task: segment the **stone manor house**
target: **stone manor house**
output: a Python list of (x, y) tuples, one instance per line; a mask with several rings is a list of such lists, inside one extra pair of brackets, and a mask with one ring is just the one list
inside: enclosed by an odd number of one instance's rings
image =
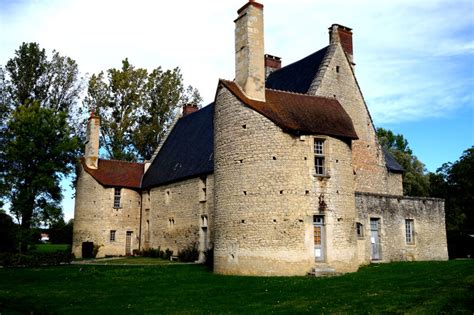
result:
[(137, 250), (152, 248), (171, 249), (176, 253), (190, 246), (198, 246), (201, 261), (206, 250), (214, 249), (214, 271), (223, 274), (267, 275), (302, 275), (317, 271), (350, 272), (367, 263), (412, 260), (447, 260), (444, 200), (403, 196), (402, 181), (403, 168), (378, 144), (373, 123), (356, 78), (351, 29), (334, 23), (329, 29), (329, 45), (283, 68), (280, 58), (264, 54), (263, 5), (251, 0), (239, 9), (235, 24), (235, 77), (233, 81), (219, 80), (214, 102), (200, 109), (192, 105), (185, 106), (181, 117), (177, 119), (151, 159), (140, 164), (99, 158), (99, 118), (91, 115), (87, 129), (87, 140), (78, 175), (74, 230), (73, 253), (78, 257), (92, 245), (100, 245), (97, 257), (132, 254)]

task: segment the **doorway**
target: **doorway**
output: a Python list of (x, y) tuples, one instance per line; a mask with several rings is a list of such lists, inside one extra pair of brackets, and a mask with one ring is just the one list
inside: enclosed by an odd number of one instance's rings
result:
[(325, 259), (325, 247), (324, 249), (325, 241), (324, 216), (316, 215), (315, 215), (313, 217), (314, 243), (314, 249), (315, 261), (324, 261)]
[(381, 260), (381, 254), (380, 233), (380, 219), (376, 218), (372, 218), (370, 219), (371, 239), (370, 237), (371, 245), (371, 256), (372, 260)]

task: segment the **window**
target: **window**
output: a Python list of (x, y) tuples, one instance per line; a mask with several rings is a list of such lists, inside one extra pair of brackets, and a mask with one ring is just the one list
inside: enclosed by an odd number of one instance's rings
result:
[(325, 157), (324, 140), (320, 139), (314, 139), (314, 146), (315, 166), (315, 171), (316, 175), (326, 175), (325, 168)]
[(117, 186), (114, 190), (114, 208), (120, 208), (121, 204), (121, 188), (117, 188)]
[(406, 243), (409, 244), (414, 244), (414, 220), (412, 219), (406, 219), (405, 221), (405, 225)]
[(202, 202), (206, 202), (207, 198), (207, 177), (201, 177), (199, 180), (199, 201)]
[(115, 241), (116, 230), (110, 230), (110, 241), (113, 242)]
[(356, 223), (356, 227), (357, 237), (359, 238), (363, 238), (364, 236), (363, 224), (362, 224), (359, 222)]

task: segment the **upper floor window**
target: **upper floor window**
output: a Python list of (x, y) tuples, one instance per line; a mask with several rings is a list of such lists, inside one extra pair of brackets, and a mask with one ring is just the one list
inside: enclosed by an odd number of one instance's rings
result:
[(205, 202), (207, 199), (207, 177), (204, 176), (199, 179), (199, 201), (201, 202)]
[(121, 206), (121, 188), (117, 188), (117, 186), (114, 190), (114, 208), (120, 208)]
[(364, 233), (363, 224), (359, 222), (356, 222), (356, 230), (357, 236), (358, 238), (362, 238), (364, 237)]
[(414, 220), (412, 219), (407, 219), (406, 218), (405, 223), (406, 242), (408, 244), (414, 244)]
[(314, 151), (315, 171), (316, 175), (326, 175), (325, 162), (325, 151), (324, 140), (322, 139), (314, 139)]

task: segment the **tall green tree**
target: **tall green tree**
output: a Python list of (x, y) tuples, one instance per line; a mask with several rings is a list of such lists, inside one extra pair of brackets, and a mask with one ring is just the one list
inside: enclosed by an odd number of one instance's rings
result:
[(88, 93), (85, 99), (85, 103), (88, 108), (98, 114), (101, 119), (101, 144), (105, 149), (109, 158), (122, 160), (141, 161), (150, 157), (177, 113), (177, 109), (186, 103), (199, 104), (202, 100), (198, 91), (190, 86), (185, 88), (179, 67), (172, 70), (163, 70), (160, 66), (149, 73), (146, 69), (134, 67), (126, 58), (122, 63), (121, 69), (110, 69), (105, 73), (94, 74), (89, 80)]
[(429, 186), (429, 178), (426, 172), (425, 166), (413, 153), (408, 144), (408, 141), (400, 134), (395, 135), (392, 131), (381, 128), (377, 128), (377, 135), (379, 142), (396, 160), (405, 170), (403, 178), (404, 195), (413, 196), (429, 196), (430, 191)]
[(79, 143), (72, 125), (74, 110), (80, 95), (81, 85), (77, 64), (73, 60), (54, 51), (51, 58), (35, 43), (23, 43), (15, 52), (15, 56), (7, 62), (6, 66), (1, 68), (0, 81), (0, 108), (4, 108), (5, 113), (1, 122), (0, 155), (0, 185), (4, 188), (0, 197), (9, 202), (11, 212), (21, 224), (22, 234), (27, 235), (31, 226), (40, 222), (48, 224), (62, 217), (60, 205), (62, 195), (60, 185), (60, 179), (74, 171), (75, 158), (78, 154)]

